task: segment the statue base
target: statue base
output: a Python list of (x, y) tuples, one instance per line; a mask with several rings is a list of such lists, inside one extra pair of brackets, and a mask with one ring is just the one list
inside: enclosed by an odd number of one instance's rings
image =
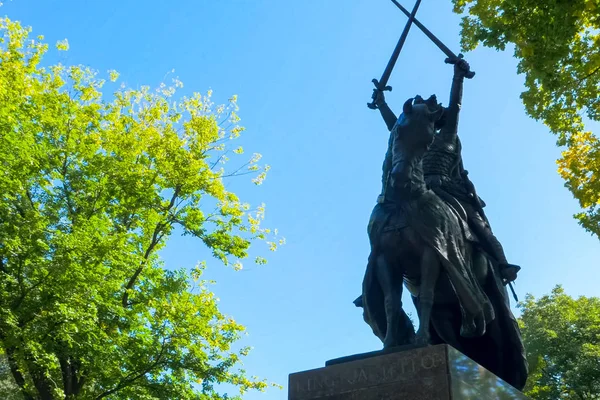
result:
[(452, 347), (447, 345), (436, 345), (423, 347), (412, 346), (351, 356), (329, 361), (326, 367), (292, 374), (289, 377), (289, 391), (288, 400), (465, 400), (525, 400), (529, 398), (510, 385)]

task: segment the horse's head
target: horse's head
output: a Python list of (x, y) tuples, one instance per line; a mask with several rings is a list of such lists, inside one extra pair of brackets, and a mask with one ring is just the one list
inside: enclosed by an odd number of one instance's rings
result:
[[(399, 129), (410, 133), (416, 139), (430, 142), (433, 138), (435, 131), (435, 124), (439, 121), (443, 114), (444, 110), (437, 102), (433, 96), (425, 102), (419, 95), (418, 97), (408, 99), (404, 104), (402, 113), (397, 123)], [(434, 102), (438, 106), (434, 108)]]
[(438, 119), (435, 124), (435, 129), (438, 130), (442, 128), (445, 124), (446, 114), (445, 110), (442, 105), (442, 104), (437, 102), (437, 98), (435, 94), (432, 94), (428, 99), (424, 100), (421, 96), (417, 95), (414, 100), (414, 104), (426, 104), (430, 111), (435, 112), (441, 109), (443, 110), (441, 118)]
[(434, 94), (429, 97), (429, 98), (425, 100), (419, 95), (415, 96), (414, 100), (414, 104), (426, 104), (430, 111), (436, 111), (443, 106), (441, 105), (442, 104), (437, 102), (437, 98), (435, 94)]

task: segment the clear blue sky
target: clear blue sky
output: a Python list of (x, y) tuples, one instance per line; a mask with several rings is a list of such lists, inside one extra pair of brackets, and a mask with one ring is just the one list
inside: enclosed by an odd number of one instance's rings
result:
[[(0, 12), (33, 27), (35, 34), (44, 34), (50, 43), (68, 37), (71, 48), (63, 62), (85, 64), (102, 71), (117, 69), (127, 84), (157, 86), (172, 68), (185, 84), (185, 92), (212, 89), (218, 102), (238, 93), (247, 152), (259, 151), (273, 168), (263, 187), (255, 188), (240, 179), (230, 184), (246, 201), (267, 203), (267, 224), (280, 229), (288, 244), (270, 256), (269, 265), (233, 272), (209, 260), (210, 276), (218, 281), (215, 287), (223, 310), (247, 326), (249, 335), (243, 342), (256, 347), (245, 364), (248, 372), (286, 385), (288, 373), (319, 367), (328, 359), (378, 349), (380, 345), (352, 303), (359, 292), (369, 248), (365, 227), (380, 188), (381, 166), (387, 143), (387, 131), (378, 113), (365, 107), (372, 91), (371, 78), (379, 78), (407, 19), (387, 0), (324, 0), (288, 1), (267, 0), (93, 1), (69, 0), (55, 1), (7, 0)], [(596, 279), (600, 257), (599, 241), (585, 232), (571, 217), (579, 208), (557, 174), (555, 160), (560, 154), (545, 126), (526, 117), (519, 96), (524, 78), (516, 75), (516, 62), (510, 55), (481, 48), (466, 56), (478, 76), (466, 83), (460, 126), (465, 164), (482, 198), (488, 203), (487, 212), (497, 236), (502, 240), (510, 261), (524, 266), (517, 284), (519, 294), (543, 295), (560, 282), (570, 295), (600, 295)], [(407, 97), (435, 94), (446, 104), (452, 71), (439, 50), (414, 27), (390, 81), (395, 90), (387, 98), (396, 111)], [(418, 17), (452, 48), (458, 49), (459, 18), (452, 14), (450, 0), (424, 0)], [(207, 254), (195, 241), (175, 237), (163, 254), (167, 267), (192, 266)], [(274, 389), (265, 394), (248, 394), (248, 400), (284, 400), (288, 393)]]

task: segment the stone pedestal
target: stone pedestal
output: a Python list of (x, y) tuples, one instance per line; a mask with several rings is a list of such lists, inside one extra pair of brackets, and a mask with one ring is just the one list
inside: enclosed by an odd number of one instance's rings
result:
[(289, 378), (289, 400), (466, 400), (520, 400), (529, 398), (473, 361), (448, 345), (437, 345), (387, 353), (378, 352), (330, 361), (327, 367), (291, 374)]

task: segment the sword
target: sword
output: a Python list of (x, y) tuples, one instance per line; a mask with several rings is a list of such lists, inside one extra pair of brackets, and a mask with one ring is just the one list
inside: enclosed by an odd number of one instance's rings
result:
[(513, 297), (518, 304), (519, 300), (512, 283), (510, 281), (508, 284), (512, 292), (513, 296)]
[[(459, 58), (455, 53), (454, 53), (445, 45), (419, 21), (411, 14), (396, 0), (391, 1), (406, 15), (410, 17), (409, 22), (412, 20), (417, 27), (421, 29), (421, 31), (441, 49), (448, 58), (445, 60), (447, 64), (448, 63)], [(475, 72), (470, 71), (466, 74), (466, 78), (471, 79), (475, 76)]]
[(372, 97), (373, 101), (367, 104), (369, 108), (373, 109), (377, 108), (375, 101), (377, 95), (377, 91), (392, 91), (392, 86), (386, 86), (404, 43), (408, 34), (416, 13), (422, 0), (417, 0), (411, 13), (408, 13), (409, 19), (394, 50), (394, 51), (384, 71), (380, 80), (374, 79), (372, 81), (376, 87)]
[[(486, 251), (482, 249), (479, 250), (486, 256), (486, 257), (491, 263), (494, 269), (499, 273), (500, 273), (500, 271), (498, 267), (498, 261), (493, 257)], [(513, 286), (513, 282), (504, 282), (501, 278), (501, 281), (505, 287), (508, 283), (508, 285), (512, 293), (514, 299), (517, 304), (519, 300), (519, 299), (515, 290)], [(361, 305), (357, 304), (358, 299), (356, 301), (355, 299), (355, 304), (358, 308)], [(516, 282), (514, 282), (515, 284), (516, 286)]]

